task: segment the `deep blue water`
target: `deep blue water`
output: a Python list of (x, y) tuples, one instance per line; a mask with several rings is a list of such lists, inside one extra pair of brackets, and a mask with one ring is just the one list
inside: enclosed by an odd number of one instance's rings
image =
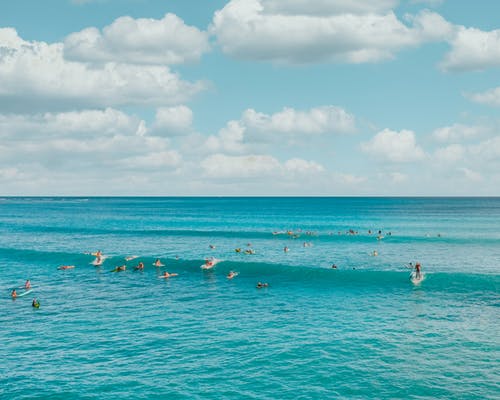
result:
[[(500, 198), (1, 198), (0, 203), (0, 371), (0, 398), (53, 399), (253, 398), (260, 399), (360, 398), (435, 398), (500, 399)], [(426, 279), (417, 287), (410, 282), (407, 262), (421, 261)], [(29, 278), (35, 287), (32, 294), (12, 301), (9, 292)], [(101, 267), (93, 267), (90, 253), (100, 249), (108, 257)], [(137, 255), (124, 273), (109, 272), (129, 255)], [(223, 260), (212, 271), (199, 269), (207, 256)], [(179, 273), (175, 278), (158, 279), (164, 271)], [(30, 306), (34, 296), (42, 302), (38, 311)], [(159, 269), (151, 265), (157, 257), (167, 265)], [(132, 269), (141, 260), (146, 266), (143, 272)], [(240, 274), (232, 280), (225, 278), (230, 269)], [(60, 265), (75, 265), (74, 270), (58, 271)], [(268, 288), (256, 289), (258, 281), (270, 283)]]

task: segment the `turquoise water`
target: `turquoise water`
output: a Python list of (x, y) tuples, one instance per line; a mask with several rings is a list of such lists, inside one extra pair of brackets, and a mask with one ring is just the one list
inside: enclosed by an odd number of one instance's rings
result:
[[(38, 399), (202, 399), (419, 398), (498, 399), (500, 390), (500, 198), (4, 198), (0, 200), (0, 384), (0, 398)], [(411, 284), (406, 263), (421, 261), (426, 278), (418, 287)], [(29, 278), (34, 286), (33, 294), (12, 301), (9, 291)], [(109, 257), (100, 268), (90, 264), (95, 258), (87, 253), (99, 249)], [(207, 256), (223, 260), (212, 271), (199, 269)], [(109, 272), (132, 254), (140, 257), (127, 263), (127, 272)], [(170, 279), (157, 279), (164, 270), (180, 274)], [(142, 273), (132, 269), (141, 260), (147, 265)], [(167, 265), (161, 269), (151, 266), (157, 257)], [(233, 281), (225, 278), (230, 269), (240, 273)], [(30, 307), (34, 296), (42, 302), (39, 310)], [(258, 281), (270, 283), (268, 288), (256, 289)], [(56, 267), (71, 264), (76, 268), (62, 271)], [(385, 238), (376, 240), (379, 229)], [(243, 253), (252, 248), (256, 254)], [(351, 228), (357, 235), (345, 233)]]

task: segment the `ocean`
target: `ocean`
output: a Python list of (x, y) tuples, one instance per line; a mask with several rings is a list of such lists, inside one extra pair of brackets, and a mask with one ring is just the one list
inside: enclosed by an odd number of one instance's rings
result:
[[(500, 198), (62, 198), (0, 198), (0, 399), (468, 399), (500, 399)], [(411, 283), (409, 263), (420, 262), (425, 279), (417, 285)], [(22, 286), (29, 278), (34, 292), (13, 301), (11, 291)], [(98, 249), (106, 256), (101, 266), (91, 265)], [(209, 270), (199, 268), (211, 257), (221, 261)], [(179, 274), (168, 279), (159, 279), (165, 271)], [(126, 272), (110, 272), (119, 265), (127, 265)], [(38, 310), (30, 306), (34, 297), (41, 302)], [(239, 274), (231, 280), (226, 277), (230, 270)], [(152, 266), (159, 257), (165, 267)], [(142, 261), (145, 270), (133, 270)], [(59, 270), (62, 265), (72, 265), (73, 269)], [(257, 282), (269, 284), (257, 289)]]

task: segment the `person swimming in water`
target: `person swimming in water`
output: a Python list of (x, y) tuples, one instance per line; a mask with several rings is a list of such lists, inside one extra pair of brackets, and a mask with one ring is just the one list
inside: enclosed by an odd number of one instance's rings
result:
[(153, 264), (154, 266), (159, 267), (163, 266), (163, 265), (160, 260), (161, 259), (156, 259), (154, 263)]
[(228, 278), (226, 279), (233, 279), (236, 275), (237, 277), (237, 273), (233, 272), (235, 271), (230, 271), (226, 277)]
[(29, 279), (27, 280), (26, 281), (24, 287), (27, 291), (28, 290), (31, 288), (31, 283)]
[(111, 272), (116, 272), (125, 271), (126, 269), (126, 265), (120, 265), (122, 266), (118, 266), (114, 268)]
[(35, 297), (32, 302), (32, 307), (37, 308), (41, 307), (40, 306), (40, 303)]
[(264, 283), (258, 282), (256, 286), (256, 288), (265, 288), (269, 286), (268, 283)]
[(14, 299), (18, 297), (16, 289), (13, 289), (11, 293), (11, 297)]

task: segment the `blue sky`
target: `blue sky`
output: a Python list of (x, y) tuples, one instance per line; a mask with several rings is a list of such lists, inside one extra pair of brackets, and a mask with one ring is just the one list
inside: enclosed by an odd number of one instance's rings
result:
[(2, 195), (500, 195), (500, 83), (498, 77), (500, 62), (500, 3), (488, 1), (428, 0), (240, 0), (222, 1), (182, 0), (62, 0), (47, 2), (20, 0), (1, 5), (0, 20), (0, 182)]

